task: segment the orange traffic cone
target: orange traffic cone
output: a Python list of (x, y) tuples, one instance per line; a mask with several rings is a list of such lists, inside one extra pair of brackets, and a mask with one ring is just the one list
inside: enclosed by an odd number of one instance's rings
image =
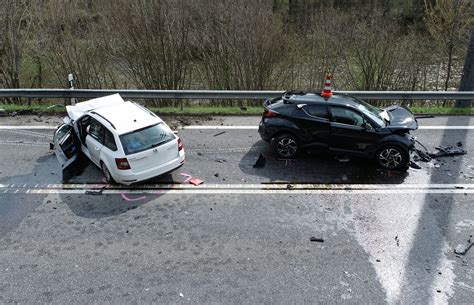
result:
[(324, 88), (321, 94), (321, 96), (325, 98), (329, 98), (332, 97), (331, 81), (332, 78), (330, 74), (326, 75)]

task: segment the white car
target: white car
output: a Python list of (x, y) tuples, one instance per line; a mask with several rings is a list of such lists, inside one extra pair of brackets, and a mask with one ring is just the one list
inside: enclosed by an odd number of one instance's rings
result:
[(57, 129), (53, 138), (55, 153), (63, 169), (63, 179), (68, 180), (64, 175), (76, 162), (79, 152), (86, 156), (101, 169), (108, 183), (119, 183), (127, 185), (152, 178), (169, 172), (181, 166), (185, 160), (185, 153), (181, 139), (175, 135), (165, 122), (152, 112), (137, 103), (123, 100), (119, 93), (79, 103), (73, 106), (66, 106), (68, 116), (64, 120), (64, 124)]

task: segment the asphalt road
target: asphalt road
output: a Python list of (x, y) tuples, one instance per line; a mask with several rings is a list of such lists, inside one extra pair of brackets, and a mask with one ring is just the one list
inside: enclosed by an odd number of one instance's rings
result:
[[(49, 146), (52, 130), (27, 127), (0, 130), (0, 303), (233, 303), (457, 303), (471, 303), (474, 292), (474, 247), (464, 255), (456, 255), (452, 250), (459, 244), (465, 245), (474, 231), (474, 128), (474, 119), (467, 117), (443, 117), (420, 120), (420, 124), (435, 129), (420, 129), (413, 134), (432, 151), (435, 146), (462, 143), (468, 155), (440, 158), (427, 163), (419, 162), (421, 169), (411, 169), (405, 174), (378, 171), (371, 162), (356, 159), (342, 163), (329, 156), (305, 155), (291, 162), (275, 159), (255, 129), (237, 126), (255, 126), (259, 120), (254, 117), (212, 118), (203, 123), (211, 127), (196, 126), (178, 131), (185, 144), (187, 163), (172, 174), (130, 188), (105, 186), (100, 171), (92, 165), (86, 165), (84, 171), (67, 184), (62, 184), (60, 168)], [(202, 179), (205, 183), (199, 187), (184, 183), (188, 175)], [(261, 152), (268, 157), (264, 168), (252, 168)], [(50, 119), (48, 123), (33, 121), (32, 125), (47, 125), (58, 120)], [(15, 121), (0, 120), (0, 125), (14, 125)], [(442, 126), (472, 126), (468, 128), (446, 129)], [(324, 242), (310, 241), (311, 237), (322, 238)]]

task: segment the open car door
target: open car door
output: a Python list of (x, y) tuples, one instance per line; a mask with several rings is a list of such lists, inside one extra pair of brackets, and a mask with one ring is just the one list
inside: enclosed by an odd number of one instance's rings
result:
[(53, 137), (54, 149), (57, 158), (62, 168), (62, 174), (63, 182), (68, 180), (74, 175), (76, 162), (78, 159), (79, 147), (79, 143), (75, 134), (72, 126), (68, 124), (62, 124), (56, 131)]

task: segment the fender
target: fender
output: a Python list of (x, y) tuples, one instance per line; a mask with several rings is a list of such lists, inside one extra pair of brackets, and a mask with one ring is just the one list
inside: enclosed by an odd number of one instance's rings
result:
[(371, 158), (374, 157), (375, 153), (384, 145), (388, 144), (392, 144), (400, 147), (406, 150), (407, 154), (414, 147), (414, 143), (413, 138), (409, 135), (405, 134), (405, 135), (392, 134), (383, 138), (371, 149), (368, 152)]
[(278, 135), (287, 132), (292, 134), (297, 137), (300, 142), (306, 142), (311, 140), (311, 135), (306, 132), (293, 122), (282, 118), (273, 118), (272, 120), (268, 120), (265, 124), (270, 131), (272, 140)]

